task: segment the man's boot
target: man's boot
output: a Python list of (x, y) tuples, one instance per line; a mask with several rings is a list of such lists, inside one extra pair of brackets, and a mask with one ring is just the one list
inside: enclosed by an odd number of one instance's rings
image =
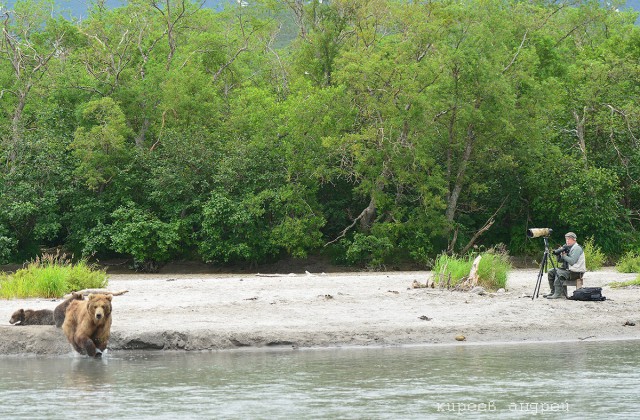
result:
[(550, 289), (550, 293), (542, 295), (545, 298), (552, 296), (554, 293), (554, 289), (555, 291), (554, 284), (555, 276), (552, 277), (551, 273), (549, 273), (548, 278), (549, 285)]
[(552, 295), (546, 296), (546, 298), (551, 299), (566, 298), (566, 296), (564, 292), (563, 284), (563, 280), (559, 277), (557, 276), (554, 283), (554, 292)]

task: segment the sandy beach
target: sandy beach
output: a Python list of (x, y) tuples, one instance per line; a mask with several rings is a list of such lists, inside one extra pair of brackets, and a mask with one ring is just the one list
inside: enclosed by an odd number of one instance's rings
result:
[[(129, 290), (126, 294), (114, 296), (112, 334), (108, 347), (110, 351), (139, 350), (183, 350), (188, 351), (275, 347), (297, 348), (310, 347), (377, 346), (445, 344), (469, 345), (478, 343), (640, 339), (640, 288), (611, 289), (607, 283), (634, 279), (637, 274), (618, 273), (612, 267), (585, 274), (585, 286), (603, 287), (605, 302), (586, 302), (544, 299), (541, 295), (549, 290), (545, 275), (543, 279), (540, 298), (531, 300), (538, 273), (538, 269), (516, 269), (509, 274), (506, 292), (480, 295), (466, 292), (411, 287), (414, 280), (424, 284), (431, 276), (431, 272), (292, 273), (279, 275), (239, 274), (114, 274), (109, 276), (109, 291)], [(0, 300), (0, 355), (65, 355), (73, 353), (61, 330), (51, 326), (13, 326), (8, 322), (15, 309), (54, 309), (62, 300), (30, 299)], [(466, 341), (455, 341), (462, 334)]]

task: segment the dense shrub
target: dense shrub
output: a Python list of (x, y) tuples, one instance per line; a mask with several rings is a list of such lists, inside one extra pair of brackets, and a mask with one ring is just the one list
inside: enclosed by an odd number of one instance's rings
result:
[(623, 257), (617, 262), (616, 267), (617, 271), (621, 272), (626, 273), (640, 272), (640, 255), (636, 252), (630, 251), (623, 255)]
[(602, 252), (601, 248), (595, 245), (593, 238), (588, 238), (583, 245), (583, 250), (585, 255), (586, 265), (588, 271), (593, 271), (598, 270), (603, 267), (606, 260), (606, 255)]

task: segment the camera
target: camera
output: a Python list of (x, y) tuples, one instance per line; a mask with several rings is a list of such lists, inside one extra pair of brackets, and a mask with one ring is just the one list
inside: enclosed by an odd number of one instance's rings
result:
[(564, 245), (560, 247), (551, 252), (556, 256), (558, 263), (562, 264), (562, 268), (564, 269), (568, 269), (568, 263), (564, 260), (562, 258), (562, 254), (564, 253), (568, 254), (571, 248), (570, 246)]
[(562, 253), (567, 253), (570, 251), (570, 247), (564, 245), (552, 251), (555, 256), (560, 257)]
[(527, 230), (527, 237), (530, 238), (545, 237), (549, 237), (551, 234), (553, 230), (550, 228), (532, 228)]

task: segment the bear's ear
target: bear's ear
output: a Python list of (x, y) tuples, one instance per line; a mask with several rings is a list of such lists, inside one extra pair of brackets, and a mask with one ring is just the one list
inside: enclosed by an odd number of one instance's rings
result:
[(113, 295), (111, 294), (106, 294), (106, 298), (108, 301), (112, 301), (112, 299)]
[(90, 293), (88, 296), (89, 301), (90, 300), (94, 298), (95, 296), (95, 295)]

